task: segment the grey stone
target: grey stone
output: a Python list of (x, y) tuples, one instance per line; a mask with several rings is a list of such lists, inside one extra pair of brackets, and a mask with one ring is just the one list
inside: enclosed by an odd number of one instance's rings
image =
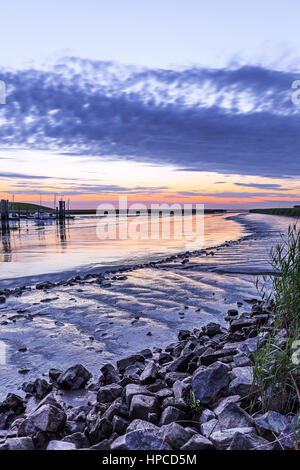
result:
[(289, 425), (289, 421), (287, 417), (275, 411), (268, 411), (262, 416), (255, 419), (255, 423), (257, 430), (260, 435), (266, 439), (271, 440), (280, 434), (284, 432), (284, 431)]
[(236, 403), (240, 402), (241, 398), (239, 395), (232, 395), (220, 399), (217, 403), (215, 407), (213, 408), (213, 412), (218, 416), (224, 409), (229, 403)]
[(146, 387), (144, 386), (139, 385), (135, 384), (128, 384), (125, 388), (124, 394), (126, 401), (127, 404), (130, 404), (132, 399), (135, 395), (144, 395), (153, 396), (153, 393), (148, 391)]
[(30, 414), (28, 418), (33, 425), (38, 429), (45, 432), (51, 432), (55, 433), (61, 430), (64, 425), (66, 420), (66, 416), (65, 412), (58, 408), (52, 405), (46, 404), (37, 409), (34, 413)]
[(54, 450), (58, 451), (65, 450), (76, 450), (76, 447), (74, 443), (61, 441), (57, 440), (54, 440), (50, 441), (47, 447), (47, 450)]
[(144, 395), (134, 395), (131, 401), (130, 408), (130, 415), (131, 419), (142, 419), (147, 420), (149, 413), (154, 413), (158, 411), (160, 406), (158, 401), (155, 397)]
[(160, 437), (166, 442), (174, 449), (180, 449), (193, 435), (183, 427), (177, 423), (174, 422), (167, 425), (162, 426), (160, 429)]
[(218, 427), (218, 420), (216, 419), (212, 419), (208, 421), (202, 424), (201, 423), (200, 429), (201, 433), (207, 438), (209, 438), (211, 434), (216, 428), (217, 425)]
[(190, 438), (190, 440), (183, 445), (180, 450), (186, 451), (201, 450), (213, 450), (213, 446), (212, 442), (203, 436), (202, 437), (200, 434), (196, 434)]
[(125, 436), (125, 445), (127, 450), (172, 450), (172, 448), (160, 437), (156, 435), (146, 432), (139, 430), (128, 433)]
[(228, 446), (228, 450), (273, 450), (273, 445), (266, 440), (252, 433), (246, 434), (237, 431), (234, 435), (229, 447)]
[(242, 428), (234, 428), (226, 430), (220, 431), (215, 431), (210, 435), (210, 439), (217, 450), (226, 450), (230, 445), (236, 433), (249, 434), (254, 432), (254, 429), (250, 427), (244, 427)]
[(83, 432), (77, 432), (67, 436), (62, 439), (63, 442), (67, 442), (71, 443), (75, 445), (76, 449), (81, 449), (88, 448), (90, 445), (89, 441)]
[(57, 383), (60, 388), (73, 390), (82, 388), (87, 382), (91, 377), (90, 373), (82, 364), (78, 364), (69, 368), (58, 377)]
[(10, 438), (6, 440), (4, 445), (7, 450), (14, 450), (12, 451), (19, 450), (34, 450), (34, 445), (33, 441), (31, 437), (18, 437), (14, 438)]
[(139, 362), (143, 363), (145, 360), (144, 356), (143, 356), (139, 354), (135, 354), (126, 357), (117, 361), (117, 366), (118, 368), (121, 372), (125, 370), (126, 368)]
[(219, 425), (221, 430), (242, 427), (247, 427), (253, 424), (253, 419), (242, 409), (235, 403), (228, 403), (218, 417), (219, 419)]
[(114, 383), (101, 387), (100, 387), (97, 394), (97, 401), (101, 403), (108, 403), (113, 401), (121, 395), (122, 391), (123, 390), (121, 386), (115, 383)]
[(158, 375), (158, 369), (156, 365), (153, 361), (150, 361), (146, 366), (140, 377), (140, 380), (142, 384), (147, 384), (155, 382), (156, 379)]
[(230, 380), (228, 368), (223, 363), (217, 362), (206, 368), (200, 368), (196, 370), (193, 376), (192, 383), (193, 392), (196, 399), (200, 401), (201, 404), (207, 404), (215, 400), (223, 388), (227, 386)]
[(162, 425), (166, 425), (173, 422), (181, 422), (186, 420), (186, 413), (173, 406), (167, 406), (163, 411), (161, 415), (160, 424)]
[(107, 385), (115, 383), (117, 383), (120, 381), (120, 377), (118, 373), (114, 367), (111, 363), (106, 363), (100, 369), (104, 378), (105, 384)]
[(141, 430), (151, 432), (149, 433), (157, 434), (159, 433), (161, 428), (150, 422), (144, 420), (136, 419), (129, 424), (129, 425), (127, 429), (127, 433), (137, 430)]
[(213, 419), (215, 419), (216, 416), (214, 412), (208, 409), (205, 409), (202, 413), (200, 417), (200, 424), (202, 424)]

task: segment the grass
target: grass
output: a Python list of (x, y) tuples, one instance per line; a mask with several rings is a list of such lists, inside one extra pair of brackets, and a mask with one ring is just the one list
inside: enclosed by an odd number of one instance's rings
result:
[(45, 206), (41, 206), (36, 204), (25, 203), (17, 202), (13, 203), (9, 202), (10, 210), (12, 210), (18, 213), (18, 212), (25, 213), (28, 211), (31, 212), (35, 212), (42, 209), (48, 212), (52, 212), (55, 211), (51, 208)]
[(262, 280), (257, 280), (257, 287), (266, 305), (272, 305), (272, 309), (275, 313), (275, 320), (273, 329), (264, 345), (258, 349), (254, 356), (254, 381), (260, 392), (264, 410), (273, 409), (285, 413), (298, 411), (300, 400), (300, 372), (297, 349), (300, 351), (300, 231), (296, 224), (289, 227), (288, 233), (270, 252), (271, 263), (275, 272), (274, 276), (263, 276)]
[(260, 209), (253, 209), (248, 212), (252, 213), (257, 213), (275, 215), (279, 215), (296, 217), (300, 217), (300, 207), (297, 207), (293, 208), (280, 208)]

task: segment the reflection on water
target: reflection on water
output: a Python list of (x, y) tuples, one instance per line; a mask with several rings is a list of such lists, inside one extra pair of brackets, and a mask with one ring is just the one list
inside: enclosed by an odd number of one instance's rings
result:
[[(119, 231), (124, 224), (131, 224), (135, 221), (141, 231), (146, 227), (150, 227), (149, 216), (145, 216), (138, 218), (102, 219), (95, 216), (78, 216), (74, 220), (56, 221), (38, 221), (24, 220), (1, 231), (0, 260), (4, 264), (0, 264), (0, 279), (4, 279), (58, 272), (88, 267), (134, 263), (140, 263), (144, 261), (183, 251), (204, 248), (221, 244), (228, 240), (235, 240), (244, 234), (242, 226), (224, 214), (204, 215), (204, 241), (201, 229), (195, 235), (193, 231), (195, 224), (192, 219), (190, 226), (191, 230), (178, 237), (172, 236), (176, 218), (171, 219), (170, 227), (171, 237), (146, 237), (139, 239), (126, 238), (122, 239), (99, 239), (96, 232), (109, 221), (108, 230), (112, 230), (116, 226)], [(156, 224), (159, 233), (164, 217), (157, 217), (152, 223)], [(194, 218), (194, 215), (184, 215), (186, 223), (188, 218)]]
[(6, 344), (2, 341), (0, 341), (0, 365), (5, 365), (6, 363)]

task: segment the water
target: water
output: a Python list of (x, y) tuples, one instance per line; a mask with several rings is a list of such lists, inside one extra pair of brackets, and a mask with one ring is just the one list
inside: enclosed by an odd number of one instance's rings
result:
[[(182, 218), (170, 217), (170, 230), (171, 238), (165, 239), (154, 239), (150, 236), (145, 239), (135, 239), (131, 238), (123, 239), (100, 239), (97, 235), (97, 227), (104, 227), (108, 220), (90, 216), (78, 216), (73, 220), (66, 220), (63, 224), (56, 221), (46, 222), (22, 221), (11, 228), (9, 233), (1, 235), (0, 254), (0, 281), (57, 273), (74, 271), (81, 272), (97, 267), (125, 265), (145, 262), (151, 259), (156, 260), (167, 255), (189, 250), (194, 250), (222, 244), (227, 240), (238, 240), (245, 232), (245, 228), (228, 215), (220, 214), (204, 215), (204, 237), (201, 224), (195, 234), (196, 224), (195, 216), (185, 215), (185, 233), (177, 238), (174, 237), (174, 225), (182, 222)], [(134, 223), (141, 223), (142, 231), (146, 226), (146, 236), (150, 234), (150, 216), (138, 218), (130, 218), (126, 221), (109, 219), (109, 229), (113, 231), (116, 225), (118, 230), (123, 223), (132, 229)], [(162, 230), (162, 224), (169, 222), (164, 218), (156, 218), (151, 221), (154, 234), (156, 229)]]

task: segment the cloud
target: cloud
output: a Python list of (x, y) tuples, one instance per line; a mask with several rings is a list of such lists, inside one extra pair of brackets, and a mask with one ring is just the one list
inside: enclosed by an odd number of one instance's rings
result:
[(15, 179), (13, 178), (20, 179), (20, 178), (27, 179), (47, 179), (51, 177), (46, 176), (41, 176), (24, 174), (20, 173), (6, 172), (0, 172), (0, 178), (4, 178)]
[(122, 66), (112, 62), (97, 62), (69, 57), (50, 70), (36, 70), (32, 69), (14, 72), (2, 70), (0, 77), (7, 84), (7, 104), (0, 109), (0, 145), (45, 150), (54, 150), (63, 154), (109, 157), (116, 156), (134, 161), (173, 165), (182, 171), (211, 171), (223, 173), (272, 177), (300, 177), (300, 106), (295, 106), (291, 100), (291, 83), (300, 76), (294, 73), (277, 71), (258, 66), (245, 66), (221, 69), (193, 68), (182, 70), (154, 70)]
[(265, 183), (234, 183), (236, 186), (249, 187), (260, 189), (277, 189), (281, 191), (287, 191), (291, 189), (287, 188), (283, 188), (281, 184)]

